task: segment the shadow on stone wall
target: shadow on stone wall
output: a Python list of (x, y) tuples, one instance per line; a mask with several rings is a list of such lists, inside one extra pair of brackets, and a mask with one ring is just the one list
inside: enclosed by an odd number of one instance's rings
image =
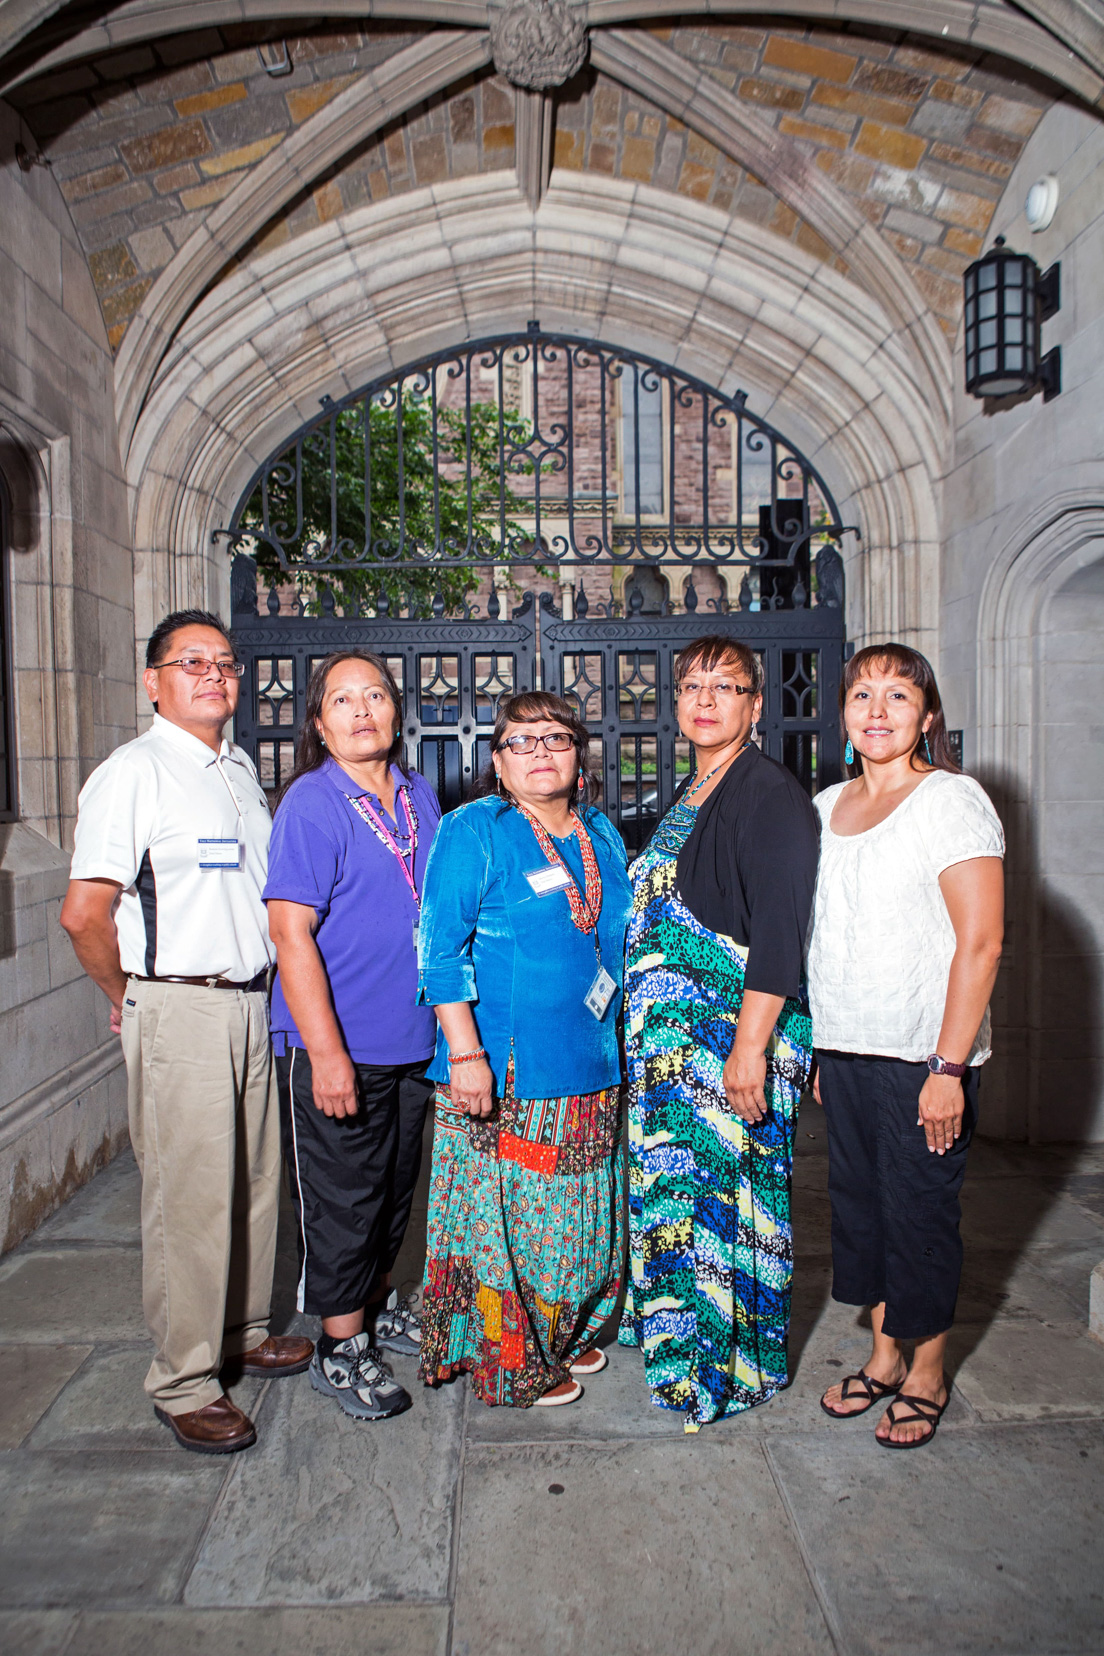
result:
[(1008, 839), (1005, 955), (993, 1001), (993, 1058), (983, 1068), (979, 1101), (980, 1128), (969, 1158), (962, 1199), (965, 1260), (950, 1366), (955, 1369), (980, 1343), (996, 1316), (1014, 1314), (1017, 1296), (1027, 1291), (1018, 1276), (1029, 1249), (1038, 1244), (1058, 1203), (1077, 1178), (1087, 1141), (1100, 1134), (1104, 1060), (1101, 1026), (1102, 981), (1098, 937), (1083, 914), (1045, 880), (1034, 834), (1013, 789), (991, 775), (978, 776), (1004, 821)]
[(0, 824), (0, 959), (10, 959), (16, 955), (16, 890), (14, 874), (3, 866), (14, 825), (10, 823)]
[(981, 1129), (982, 1135), (1035, 1144), (1077, 1146), (1101, 1137), (1104, 1130), (1104, 1032), (1101, 1027), (1104, 996), (1099, 939), (1089, 919), (1045, 878), (1034, 832), (1012, 786), (996, 774), (978, 776), (1000, 815), (1007, 833), (1005, 954), (993, 999), (993, 1057), (982, 1072)]

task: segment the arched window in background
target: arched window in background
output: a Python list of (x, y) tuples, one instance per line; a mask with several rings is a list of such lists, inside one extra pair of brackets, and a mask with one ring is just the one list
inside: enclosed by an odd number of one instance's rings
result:
[(650, 383), (647, 376), (631, 373), (621, 381), (621, 457), (623, 509), (626, 515), (633, 517), (659, 516), (664, 512), (663, 445), (663, 396), (661, 383)]

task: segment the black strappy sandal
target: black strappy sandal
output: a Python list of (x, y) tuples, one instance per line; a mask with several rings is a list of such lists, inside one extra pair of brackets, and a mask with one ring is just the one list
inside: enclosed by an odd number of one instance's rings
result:
[(888, 1397), (896, 1398), (901, 1387), (880, 1382), (867, 1375), (862, 1368), (856, 1374), (846, 1376), (843, 1381), (840, 1401), (844, 1402), (861, 1393), (868, 1398), (865, 1406), (854, 1411), (839, 1411), (828, 1406), (823, 1397), (819, 1400), (822, 1409), (831, 1419), (840, 1420), (859, 1418), (884, 1399)]
[[(934, 1438), (940, 1421), (950, 1401), (950, 1391), (949, 1386), (947, 1398), (941, 1407), (931, 1400), (900, 1393), (889, 1406), (887, 1412), (891, 1427), (916, 1421), (924, 1421), (930, 1428), (924, 1436), (908, 1441), (896, 1441), (876, 1436), (876, 1441), (883, 1447), (893, 1450), (910, 1450), (925, 1446)], [(911, 1412), (903, 1417), (895, 1419), (893, 1411), (899, 1403), (908, 1406)]]

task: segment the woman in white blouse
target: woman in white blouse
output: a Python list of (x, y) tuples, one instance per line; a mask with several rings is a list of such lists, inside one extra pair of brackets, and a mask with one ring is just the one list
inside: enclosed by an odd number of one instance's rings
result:
[[(852, 1418), (892, 1398), (875, 1431), (885, 1448), (911, 1449), (931, 1441), (948, 1401), (943, 1357), (956, 1303), (962, 1258), (959, 1197), (968, 1143), (975, 1127), (978, 1068), (990, 1055), (989, 1000), (999, 962), (1003, 930), (1003, 832), (983, 788), (959, 771), (950, 750), (935, 676), (923, 655), (893, 642), (861, 650), (846, 666), (840, 694), (850, 780), (816, 796), (823, 837), (808, 956), (809, 995), (818, 1068), (815, 1091), (827, 1114), (834, 1299), (871, 1307), (873, 1350), (864, 1367), (825, 1393), (821, 1407), (835, 1419)], [(899, 1342), (914, 1344), (910, 1362)]]

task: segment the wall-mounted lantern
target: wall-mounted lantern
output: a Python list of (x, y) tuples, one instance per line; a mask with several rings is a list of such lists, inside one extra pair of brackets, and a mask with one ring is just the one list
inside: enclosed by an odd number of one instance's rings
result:
[(1056, 313), (1060, 305), (1060, 266), (1056, 263), (1042, 274), (1033, 259), (1005, 248), (1003, 237), (997, 237), (993, 249), (969, 266), (964, 274), (966, 391), (976, 397), (1002, 397), (1042, 390), (1046, 402), (1061, 391), (1061, 347), (1041, 354), (1041, 323)]

